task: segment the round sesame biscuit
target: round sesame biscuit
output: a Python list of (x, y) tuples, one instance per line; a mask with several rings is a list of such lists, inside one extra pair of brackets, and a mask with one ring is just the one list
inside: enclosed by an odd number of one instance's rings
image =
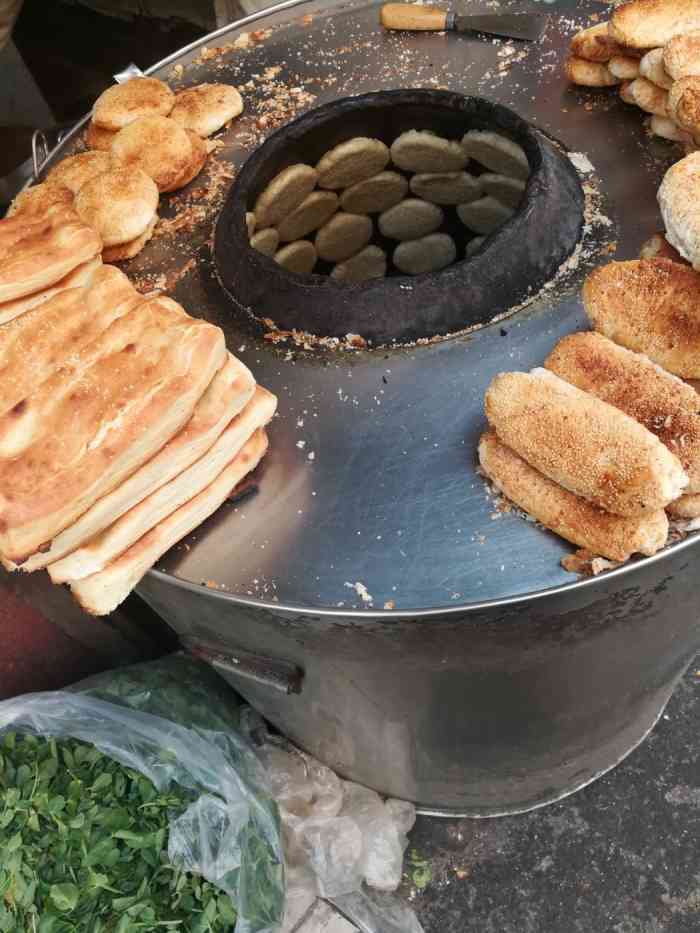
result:
[(93, 107), (93, 120), (96, 125), (108, 130), (119, 131), (141, 117), (160, 116), (168, 116), (175, 102), (175, 96), (171, 89), (162, 81), (149, 77), (135, 77), (125, 82), (114, 85), (105, 90), (98, 98)]

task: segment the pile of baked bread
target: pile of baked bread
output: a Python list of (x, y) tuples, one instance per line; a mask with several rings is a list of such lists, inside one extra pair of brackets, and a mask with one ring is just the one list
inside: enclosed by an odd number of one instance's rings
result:
[(491, 429), (481, 439), (479, 454), (482, 470), (505, 496), (551, 530), (590, 553), (621, 562), (635, 553), (651, 555), (667, 543), (668, 517), (684, 520), (700, 518), (700, 398), (692, 383), (700, 378), (700, 275), (687, 265), (662, 258), (611, 263), (594, 271), (584, 284), (583, 301), (594, 331), (576, 333), (560, 340), (541, 368), (529, 373), (507, 373), (497, 376), (486, 393), (486, 413)]
[(635, 105), (650, 115), (650, 129), (653, 134), (682, 144), (689, 151), (695, 149), (700, 139), (700, 0), (632, 0), (615, 8), (609, 22), (600, 22), (574, 35), (571, 44), (571, 54), (566, 64), (566, 74), (573, 83), (590, 87), (619, 87), (619, 95), (626, 103)]
[(482, 247), (487, 237), (512, 217), (522, 199), (530, 171), (527, 157), (521, 146), (503, 135), (487, 130), (470, 130), (459, 140), (448, 139), (429, 131), (413, 129), (403, 133), (389, 146), (379, 139), (358, 136), (338, 144), (322, 156), (315, 166), (297, 163), (278, 173), (258, 196), (246, 218), (251, 245), (287, 269), (301, 274), (326, 273), (339, 281), (351, 283), (384, 276), (392, 270), (411, 275), (439, 271), (459, 258), (454, 227), (469, 231), (463, 258), (470, 258)]
[[(257, 385), (249, 370), (227, 351), (221, 329), (189, 316), (181, 306), (165, 296), (142, 296), (116, 266), (104, 264), (103, 224), (81, 208), (86, 190), (121, 171), (127, 191), (130, 181), (140, 186), (147, 173), (132, 166), (99, 174), (79, 188), (75, 201), (62, 195), (62, 187), (51, 180), (17, 199), (12, 216), (0, 221), (0, 559), (8, 570), (35, 571), (45, 567), (55, 582), (68, 583), (80, 603), (93, 614), (109, 613), (123, 600), (154, 562), (170, 547), (212, 514), (265, 455), (268, 443), (265, 428), (276, 410), (276, 397)], [(129, 211), (104, 204), (127, 225)], [(143, 218), (157, 196), (144, 199)], [(89, 200), (99, 208), (100, 198), (91, 194)]]
[(109, 88), (96, 101), (85, 138), (90, 150), (66, 158), (50, 170), (45, 181), (21, 193), (10, 208), (9, 217), (19, 211), (42, 216), (56, 206), (73, 207), (81, 220), (100, 234), (104, 262), (117, 262), (135, 257), (152, 236), (158, 219), (159, 194), (178, 190), (190, 183), (202, 170), (210, 151), (210, 145), (205, 139), (241, 113), (243, 106), (238, 90), (226, 84), (202, 84), (175, 94), (164, 82), (154, 78), (137, 77)]

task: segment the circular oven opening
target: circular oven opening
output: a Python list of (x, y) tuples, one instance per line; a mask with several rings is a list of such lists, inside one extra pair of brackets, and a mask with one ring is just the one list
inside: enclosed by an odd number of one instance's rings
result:
[[(274, 133), (246, 162), (230, 191), (219, 218), (215, 235), (215, 260), (218, 277), (236, 307), (260, 319), (271, 319), (279, 329), (304, 331), (320, 337), (338, 337), (356, 333), (375, 346), (446, 335), (485, 324), (522, 303), (550, 281), (578, 243), (583, 225), (584, 197), (578, 175), (563, 151), (549, 138), (502, 105), (449, 92), (420, 89), (379, 92), (339, 100), (309, 112)], [(455, 260), (438, 271), (406, 275), (393, 262), (397, 244), (383, 233), (374, 213), (370, 243), (389, 256), (386, 276), (352, 283), (332, 277), (333, 264), (316, 261), (310, 274), (295, 272), (252, 246), (246, 218), (270, 183), (291, 166), (315, 166), (336, 146), (361, 137), (380, 141), (390, 148), (399, 137), (412, 131), (428, 132), (454, 144), (471, 131), (489, 131), (518, 145), (527, 157), (529, 172), (523, 193), (513, 213), (488, 235), (481, 236), (465, 224), (454, 206), (442, 210), (442, 223), (431, 232), (447, 237), (455, 244)], [(404, 175), (410, 186), (413, 173), (391, 162), (382, 170)], [(470, 158), (466, 171), (478, 177), (490, 169)], [(408, 253), (421, 254), (421, 238), (408, 241)], [(302, 242), (313, 245), (318, 231), (307, 234)], [(314, 250), (302, 245), (298, 252)]]

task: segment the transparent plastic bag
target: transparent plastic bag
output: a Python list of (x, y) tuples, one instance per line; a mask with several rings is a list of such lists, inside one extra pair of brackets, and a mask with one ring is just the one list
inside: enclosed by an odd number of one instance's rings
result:
[(71, 690), (30, 694), (0, 702), (0, 734), (6, 731), (28, 732), (44, 737), (77, 739), (95, 746), (102, 753), (149, 778), (160, 792), (174, 784), (199, 794), (195, 801), (169, 825), (168, 857), (173, 864), (199, 874), (231, 896), (238, 912), (235, 933), (274, 933), (284, 914), (284, 876), (279, 815), (256, 754), (234, 728), (237, 717), (236, 697), (207, 668), (183, 656), (173, 656), (162, 661), (112, 671), (77, 685)]

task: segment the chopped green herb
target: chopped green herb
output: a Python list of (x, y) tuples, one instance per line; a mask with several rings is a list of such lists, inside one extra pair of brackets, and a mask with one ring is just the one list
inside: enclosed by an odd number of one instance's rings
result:
[(196, 796), (178, 787), (161, 794), (146, 777), (119, 764), (93, 747), (74, 740), (57, 741), (6, 732), (0, 740), (0, 933), (223, 933), (232, 933), (237, 915), (231, 899), (211, 883), (171, 865), (167, 859), (168, 826), (171, 819), (183, 812)]

